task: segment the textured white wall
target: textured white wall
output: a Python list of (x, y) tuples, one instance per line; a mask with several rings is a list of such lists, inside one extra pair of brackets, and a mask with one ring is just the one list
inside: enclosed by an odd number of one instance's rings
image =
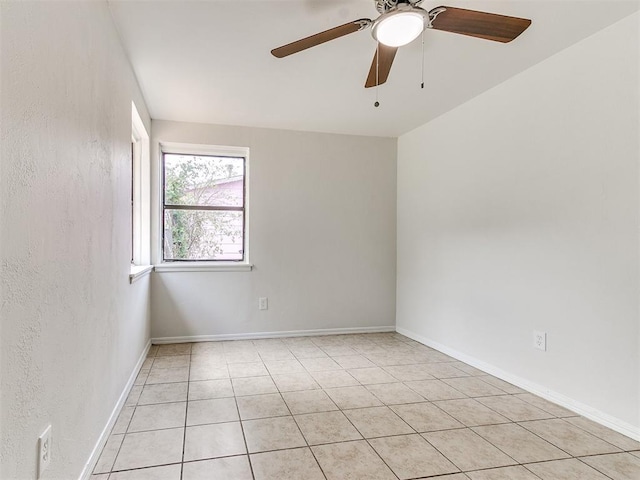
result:
[[(333, 328), (394, 326), (395, 309), (396, 139), (366, 137), (155, 121), (152, 125), (152, 158), (158, 159), (158, 142), (169, 142), (250, 147), (250, 260), (255, 266), (252, 272), (154, 273), (152, 281), (152, 337), (167, 337), (289, 331)], [(258, 311), (258, 296), (269, 297), (269, 310)]]
[(127, 60), (122, 50), (105, 2), (0, 2), (2, 47), (0, 227), (1, 231), (2, 330), (0, 343), (1, 373), (0, 479), (36, 479), (37, 437), (50, 422), (53, 426), (52, 463), (43, 478), (73, 479), (79, 476), (149, 338), (149, 278), (129, 285), (131, 100), (135, 101), (147, 127), (151, 124)]
[[(575, 401), (640, 434), (639, 277), (639, 136), (638, 17), (637, 13), (562, 52), (428, 124), (400, 137), (398, 159), (398, 247), (397, 326)], [(533, 330), (548, 332), (548, 352), (533, 350)]]

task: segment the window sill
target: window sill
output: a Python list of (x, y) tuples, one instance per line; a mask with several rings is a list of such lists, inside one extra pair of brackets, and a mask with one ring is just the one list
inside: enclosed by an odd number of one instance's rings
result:
[(224, 262), (196, 262), (192, 263), (188, 262), (178, 262), (174, 263), (166, 263), (155, 265), (154, 270), (159, 273), (178, 272), (247, 272), (252, 270), (253, 265), (248, 263)]
[(129, 279), (131, 284), (135, 283), (137, 281), (145, 276), (150, 274), (153, 269), (153, 265), (132, 265), (130, 271)]

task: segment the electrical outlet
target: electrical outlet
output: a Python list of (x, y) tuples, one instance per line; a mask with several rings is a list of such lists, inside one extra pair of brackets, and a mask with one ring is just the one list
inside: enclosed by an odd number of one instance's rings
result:
[(52, 430), (51, 424), (45, 430), (39, 437), (38, 448), (39, 455), (38, 460), (38, 478), (40, 478), (49, 465), (51, 460)]
[(546, 333), (544, 332), (538, 331), (534, 331), (534, 347), (541, 350), (546, 351)]
[(266, 297), (260, 297), (258, 302), (259, 310), (267, 310), (268, 308), (268, 298)]

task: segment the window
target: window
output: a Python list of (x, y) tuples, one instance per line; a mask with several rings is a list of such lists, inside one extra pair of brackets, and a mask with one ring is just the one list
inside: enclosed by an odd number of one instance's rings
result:
[(149, 138), (143, 122), (134, 104), (132, 102), (132, 127), (131, 150), (131, 256), (130, 282), (132, 283), (151, 271), (150, 248), (150, 166)]
[(163, 210), (162, 214), (163, 228), (162, 250), (164, 262), (194, 262), (198, 261), (221, 262), (246, 262), (246, 155), (236, 153), (219, 153), (212, 147), (211, 152), (201, 153), (184, 153), (163, 151)]

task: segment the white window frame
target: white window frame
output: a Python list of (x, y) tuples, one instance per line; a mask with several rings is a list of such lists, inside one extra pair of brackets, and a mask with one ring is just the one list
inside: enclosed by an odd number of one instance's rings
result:
[[(248, 147), (243, 147), (212, 145), (201, 145), (166, 142), (160, 142), (159, 154), (157, 160), (158, 169), (157, 182), (157, 193), (155, 203), (157, 207), (155, 237), (155, 256), (154, 268), (156, 272), (169, 272), (212, 271), (225, 272), (252, 271), (252, 265), (249, 260), (250, 256), (250, 233), (249, 229), (250, 195), (250, 161), (249, 157), (250, 151)], [(163, 190), (162, 167), (164, 154), (202, 155), (211, 156), (244, 157), (245, 161), (244, 228), (244, 261), (214, 261), (164, 262), (162, 257), (163, 201)]]
[(133, 283), (152, 271), (150, 241), (150, 222), (151, 218), (150, 211), (150, 141), (148, 133), (134, 103), (132, 102), (132, 170), (132, 194), (133, 200), (132, 217), (132, 249), (133, 257), (129, 275), (130, 283)]

